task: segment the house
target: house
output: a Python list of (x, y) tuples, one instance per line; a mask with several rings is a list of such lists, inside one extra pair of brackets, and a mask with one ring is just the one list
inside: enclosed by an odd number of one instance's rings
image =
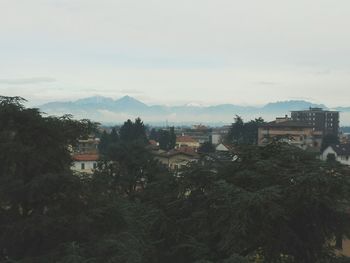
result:
[(333, 159), (345, 165), (349, 165), (350, 167), (350, 144), (335, 144), (329, 146), (322, 152), (321, 159), (323, 160), (327, 160), (330, 158), (335, 158)]
[(258, 145), (263, 146), (268, 144), (275, 140), (279, 140), (285, 142), (303, 149), (319, 149), (321, 145), (322, 141), (322, 132), (316, 131), (313, 128), (313, 126), (305, 122), (293, 120), (287, 116), (280, 118), (276, 118), (276, 120), (271, 122), (260, 125), (258, 129)]
[(190, 128), (180, 128), (182, 129), (178, 131), (177, 134), (181, 134), (183, 136), (189, 136), (196, 141), (201, 144), (205, 143), (206, 142), (211, 142), (212, 132), (212, 128), (199, 124), (200, 125), (195, 125)]
[(222, 143), (218, 144), (215, 148), (215, 151), (218, 152), (233, 152), (234, 150), (234, 146), (232, 145)]
[(177, 136), (176, 139), (176, 147), (177, 149), (185, 146), (186, 147), (190, 147), (196, 150), (197, 149), (199, 148), (200, 144), (198, 141), (191, 137), (187, 135), (183, 135), (181, 136)]
[(225, 125), (227, 126), (217, 127), (212, 129), (212, 131), (211, 140), (212, 144), (217, 145), (221, 143), (227, 136), (229, 132), (231, 127), (230, 125)]
[(73, 161), (72, 170), (75, 171), (80, 172), (88, 174), (92, 174), (94, 169), (96, 169), (97, 165), (97, 160), (98, 162), (99, 158), (98, 154), (74, 154), (73, 157), (74, 163)]
[(100, 141), (98, 138), (90, 137), (89, 138), (83, 139), (79, 139), (77, 145), (73, 150), (75, 154), (97, 154), (98, 152), (98, 145)]
[(159, 150), (160, 146), (159, 148), (159, 143), (154, 140), (149, 140), (149, 142), (147, 146), (146, 147), (148, 150), (153, 151)]
[(175, 149), (176, 150), (171, 150), (167, 152), (162, 150), (160, 150), (152, 152), (154, 156), (155, 159), (157, 160), (170, 170), (173, 171), (177, 171), (182, 168), (186, 167), (189, 164), (198, 160), (198, 154), (193, 151), (191, 151), (187, 150), (187, 151)]

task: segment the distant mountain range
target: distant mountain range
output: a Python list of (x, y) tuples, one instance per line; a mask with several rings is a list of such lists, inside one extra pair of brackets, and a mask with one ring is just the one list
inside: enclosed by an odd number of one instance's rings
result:
[[(163, 125), (167, 122), (171, 124), (183, 125), (197, 123), (205, 123), (213, 125), (221, 125), (231, 123), (235, 115), (239, 115), (246, 120), (262, 117), (266, 120), (272, 120), (279, 116), (289, 115), (291, 110), (298, 110), (307, 109), (310, 107), (319, 107), (328, 109), (324, 104), (316, 104), (302, 100), (293, 100), (269, 103), (261, 107), (246, 106), (242, 106), (231, 104), (223, 104), (212, 106), (197, 106), (191, 105), (175, 106), (153, 105), (148, 105), (130, 96), (126, 96), (116, 100), (107, 97), (99, 96), (94, 96), (73, 101), (65, 102), (53, 102), (47, 103), (38, 107), (41, 111), (50, 115), (56, 115), (71, 114), (77, 119), (88, 118), (92, 120), (107, 124), (114, 124), (123, 122), (129, 118), (133, 119), (140, 116), (144, 122), (156, 125)], [(335, 109), (343, 112), (344, 118), (341, 123), (350, 124), (350, 107), (340, 107)]]

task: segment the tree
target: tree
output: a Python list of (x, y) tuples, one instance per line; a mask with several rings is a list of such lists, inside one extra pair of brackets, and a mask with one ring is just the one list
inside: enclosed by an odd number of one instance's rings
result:
[(169, 134), (169, 149), (174, 149), (176, 145), (176, 138), (175, 129), (174, 127), (170, 127)]
[(81, 186), (78, 177), (74, 176), (70, 168), (72, 162), (70, 150), (70, 145), (75, 145), (78, 138), (86, 136), (95, 130), (95, 125), (87, 120), (76, 121), (67, 115), (60, 117), (43, 117), (37, 109), (25, 108), (22, 104), (24, 100), (18, 97), (0, 97), (0, 164), (0, 228), (0, 260), (10, 256), (17, 258), (29, 256), (36, 256), (55, 247), (59, 242), (63, 242), (67, 237), (71, 237), (74, 232), (65, 225), (56, 224), (61, 220), (70, 220), (74, 224), (74, 217), (79, 208), (84, 206), (78, 196)]
[(110, 147), (112, 147), (117, 144), (119, 143), (119, 136), (116, 130), (116, 128), (112, 128), (111, 133), (109, 134), (105, 131), (101, 134), (100, 141), (98, 146), (99, 152), (100, 154), (105, 155), (108, 153)]
[(243, 144), (250, 145), (257, 145), (258, 135), (258, 129), (260, 125), (264, 123), (264, 121), (261, 117), (251, 121), (245, 124), (243, 120), (240, 116), (236, 115), (235, 120), (236, 121), (232, 124), (227, 137), (226, 140), (227, 142), (236, 144), (237, 145)]
[(154, 128), (152, 128), (150, 132), (149, 138), (150, 140), (159, 141), (159, 135), (158, 131)]
[[(349, 171), (340, 166), (336, 167), (319, 160), (312, 154), (282, 143), (273, 143), (263, 148), (247, 146), (239, 148), (239, 159), (229, 164), (222, 164), (220, 169), (215, 171), (210, 167), (200, 165), (191, 167), (178, 177), (171, 187), (165, 184), (154, 189), (152, 185), (144, 190), (148, 194), (146, 200), (159, 200), (155, 204), (166, 219), (161, 226), (162, 231), (155, 232), (156, 238), (162, 241), (157, 244), (159, 262), (231, 262), (252, 262), (259, 257), (259, 262), (306, 262), (338, 262), (333, 257), (331, 243), (338, 234), (349, 234), (350, 220), (348, 212), (350, 183)], [(154, 198), (149, 197), (154, 190)]]
[(86, 120), (77, 121), (68, 116), (60, 117), (43, 117), (37, 109), (26, 109), (19, 98), (0, 97), (0, 211), (0, 262), (87, 262), (190, 263), (194, 262), (243, 263), (251, 262), (274, 263), (341, 263), (349, 262), (348, 258), (337, 257), (333, 245), (335, 239), (339, 240), (350, 235), (350, 216), (348, 212), (350, 204), (350, 176), (348, 168), (334, 161), (323, 162), (313, 154), (283, 143), (275, 142), (265, 147), (250, 145), (237, 146), (238, 157), (235, 161), (219, 163), (215, 166), (200, 163), (191, 165), (182, 173), (174, 176), (158, 165), (139, 139), (115, 142), (109, 147), (95, 174), (88, 178), (71, 171), (70, 145), (76, 143), (77, 139), (86, 136), (94, 125)]
[(134, 126), (133, 122), (129, 119), (121, 126), (120, 131), (120, 139), (123, 141), (130, 141), (134, 139), (134, 132), (133, 128)]
[(105, 154), (107, 151), (108, 147), (110, 143), (109, 137), (110, 137), (108, 133), (105, 131), (104, 130), (100, 137), (100, 141), (98, 145), (98, 149), (100, 154)]
[(136, 120), (135, 118), (135, 122), (133, 122), (129, 119), (121, 126), (120, 131), (120, 140), (124, 142), (129, 142), (137, 140), (141, 142), (146, 143), (147, 142), (146, 129), (141, 119), (137, 118)]
[(37, 109), (28, 109), (23, 106), (21, 98), (0, 97), (0, 183), (0, 262), (33, 262), (37, 263), (56, 262), (145, 262), (152, 250), (152, 242), (149, 231), (158, 219), (158, 213), (153, 208), (129, 200), (115, 191), (110, 191), (109, 182), (100, 177), (84, 177), (71, 171), (70, 167), (72, 162), (69, 146), (75, 144), (78, 138), (84, 137), (89, 134), (94, 125), (87, 121), (76, 121), (68, 116), (60, 117), (43, 117)]
[(328, 134), (326, 135), (325, 135), (322, 141), (321, 150), (322, 151), (324, 150), (329, 146), (333, 144), (338, 144), (340, 143), (339, 138), (337, 135), (332, 134)]
[(203, 153), (210, 153), (215, 152), (215, 146), (210, 142), (205, 142), (199, 147), (198, 152)]
[(168, 130), (160, 130), (159, 133), (159, 143), (160, 149), (167, 151), (168, 151), (175, 148), (176, 142), (176, 135), (174, 129), (174, 127), (172, 127)]

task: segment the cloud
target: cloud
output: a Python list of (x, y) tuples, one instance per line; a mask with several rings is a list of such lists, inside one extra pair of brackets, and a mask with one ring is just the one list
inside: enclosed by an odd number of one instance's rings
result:
[(329, 69), (325, 69), (327, 70), (323, 70), (315, 71), (311, 72), (311, 74), (316, 75), (328, 75), (332, 73), (333, 72)]
[(49, 83), (56, 82), (56, 79), (48, 77), (36, 77), (38, 78), (32, 77), (34, 78), (24, 78), (6, 79), (0, 79), (0, 84), (15, 85), (25, 85), (32, 84)]
[(265, 81), (264, 81), (257, 82), (258, 85), (271, 86), (279, 84), (276, 82)]
[(136, 94), (143, 94), (144, 92), (140, 90), (134, 89), (124, 89), (120, 90), (121, 93)]

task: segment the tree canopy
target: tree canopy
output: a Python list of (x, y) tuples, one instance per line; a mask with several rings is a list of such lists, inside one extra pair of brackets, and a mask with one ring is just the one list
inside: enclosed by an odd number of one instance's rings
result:
[(96, 171), (92, 176), (84, 176), (71, 171), (70, 145), (74, 145), (77, 139), (86, 136), (94, 129), (94, 125), (86, 120), (77, 121), (68, 116), (58, 117), (45, 117), (36, 109), (24, 108), (22, 99), (0, 97), (0, 231), (0, 262), (54, 262), (69, 263), (73, 262), (186, 263), (200, 262), (213, 263), (314, 263), (349, 262), (348, 258), (337, 257), (334, 242), (350, 235), (349, 200), (350, 189), (349, 168), (334, 162), (323, 162), (314, 155), (289, 145), (277, 142), (261, 148), (250, 144), (237, 147), (238, 158), (231, 162), (220, 163), (215, 166), (200, 163), (191, 165), (182, 173), (175, 176), (161, 167), (147, 150), (147, 145), (139, 141), (140, 136), (144, 140), (142, 120), (138, 121), (137, 128), (131, 133), (141, 135), (133, 137), (125, 133), (135, 123), (126, 121), (123, 131), (107, 150)]
[(236, 114), (235, 121), (231, 126), (228, 134), (226, 140), (229, 143), (233, 143), (237, 145), (243, 144), (246, 145), (255, 145), (257, 144), (258, 136), (258, 131), (259, 125), (260, 125), (266, 122), (262, 118), (258, 118), (249, 122), (245, 123), (241, 117), (237, 115)]

